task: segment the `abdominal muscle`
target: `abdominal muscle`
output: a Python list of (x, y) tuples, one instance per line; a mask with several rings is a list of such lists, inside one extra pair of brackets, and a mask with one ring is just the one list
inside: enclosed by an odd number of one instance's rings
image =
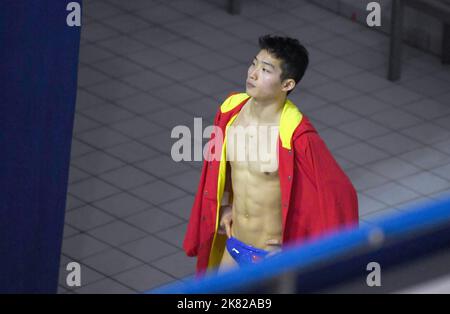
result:
[(266, 250), (270, 250), (274, 248), (265, 244), (267, 240), (273, 239), (277, 239), (281, 242), (282, 233), (281, 220), (281, 200), (279, 180), (277, 173), (272, 173), (268, 175), (261, 173), (254, 173), (247, 169), (233, 169), (233, 166), (231, 171), (233, 187), (233, 215), (232, 234), (239, 240), (249, 245)]
[[(254, 172), (246, 167), (235, 163), (231, 163), (231, 170), (233, 194), (232, 221), (232, 225), (231, 232), (233, 237), (251, 246), (269, 251), (279, 248), (277, 246), (265, 244), (269, 240), (278, 240), (281, 245), (282, 238), (281, 197), (278, 173), (276, 172), (269, 174)], [(231, 265), (236, 265), (234, 260), (225, 248), (219, 271)]]

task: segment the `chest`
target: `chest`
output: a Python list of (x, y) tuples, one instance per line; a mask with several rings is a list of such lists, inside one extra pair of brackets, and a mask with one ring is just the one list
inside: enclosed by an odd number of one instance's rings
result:
[(244, 115), (239, 115), (227, 129), (226, 140), (226, 158), (235, 169), (239, 169), (246, 170), (254, 174), (260, 174), (266, 176), (276, 177), (278, 173), (278, 150), (279, 128), (278, 124), (261, 124), (251, 120)]

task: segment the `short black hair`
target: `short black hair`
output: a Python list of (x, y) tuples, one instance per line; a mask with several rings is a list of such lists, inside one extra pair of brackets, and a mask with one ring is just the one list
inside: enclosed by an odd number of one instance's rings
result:
[(289, 78), (294, 79), (297, 85), (304, 75), (309, 63), (309, 55), (307, 50), (298, 40), (293, 38), (267, 34), (259, 38), (259, 47), (267, 51), (281, 61), (281, 68), (282, 72), (280, 77), (281, 81)]

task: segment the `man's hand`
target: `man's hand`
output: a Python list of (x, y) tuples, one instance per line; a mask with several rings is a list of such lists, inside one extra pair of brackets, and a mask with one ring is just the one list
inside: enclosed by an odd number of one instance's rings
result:
[(218, 233), (221, 234), (226, 234), (229, 239), (231, 236), (232, 216), (232, 207), (231, 205), (227, 205), (225, 206), (221, 206), (220, 211), (221, 215), (219, 224)]

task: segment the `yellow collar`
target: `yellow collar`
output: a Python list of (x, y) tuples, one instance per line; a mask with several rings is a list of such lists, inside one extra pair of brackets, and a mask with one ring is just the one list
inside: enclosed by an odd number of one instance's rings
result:
[[(280, 119), (280, 124), (279, 128), (280, 138), (282, 143), (282, 147), (287, 149), (291, 149), (291, 140), (294, 132), (296, 128), (301, 122), (303, 116), (302, 114), (295, 104), (294, 104), (288, 99), (286, 99)], [(233, 109), (240, 104), (246, 99), (250, 97), (247, 93), (240, 93), (232, 95), (225, 100), (220, 107), (221, 113), (225, 113)]]

